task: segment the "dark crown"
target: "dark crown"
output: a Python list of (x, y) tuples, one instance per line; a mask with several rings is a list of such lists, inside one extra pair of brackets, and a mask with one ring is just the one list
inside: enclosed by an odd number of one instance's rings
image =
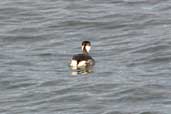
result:
[(86, 46), (87, 45), (91, 46), (91, 45), (90, 41), (83, 41), (82, 44), (82, 46)]

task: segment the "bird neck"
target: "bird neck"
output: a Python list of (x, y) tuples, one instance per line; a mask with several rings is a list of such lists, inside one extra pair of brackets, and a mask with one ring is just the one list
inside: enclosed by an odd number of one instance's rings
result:
[(88, 55), (89, 54), (85, 46), (84, 45), (82, 52), (83, 50), (83, 54)]

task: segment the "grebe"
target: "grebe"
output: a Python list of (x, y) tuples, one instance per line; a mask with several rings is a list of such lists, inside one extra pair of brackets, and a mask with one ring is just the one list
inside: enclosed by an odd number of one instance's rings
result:
[(82, 67), (86, 67), (93, 66), (95, 64), (95, 60), (89, 55), (89, 52), (91, 48), (91, 44), (90, 41), (83, 41), (82, 43), (82, 47), (81, 48), (83, 53), (81, 54), (74, 55), (71, 60), (70, 66), (73, 67), (77, 68)]

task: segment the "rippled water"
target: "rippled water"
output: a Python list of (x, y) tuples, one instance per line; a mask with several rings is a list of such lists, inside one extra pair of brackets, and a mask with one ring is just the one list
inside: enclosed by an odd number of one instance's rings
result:
[[(3, 114), (90, 114), (167, 114), (171, 113), (171, 0), (165, 0), (85, 0), (83, 1), (77, 0), (5, 0), (0, 2), (0, 113)], [(85, 74), (71, 75), (78, 73), (73, 71), (68, 67), (68, 63), (72, 55), (81, 52), (80, 43), (84, 40), (90, 40), (92, 43), (91, 55), (96, 59), (96, 65), (91, 73)]]

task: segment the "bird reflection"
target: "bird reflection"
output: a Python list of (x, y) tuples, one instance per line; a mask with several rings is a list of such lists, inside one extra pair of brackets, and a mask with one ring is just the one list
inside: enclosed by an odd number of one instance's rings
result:
[(73, 68), (75, 67), (71, 67), (72, 71), (71, 70), (71, 75), (87, 74), (95, 72), (93, 71), (93, 67), (87, 66), (88, 67), (75, 68), (77, 67)]

